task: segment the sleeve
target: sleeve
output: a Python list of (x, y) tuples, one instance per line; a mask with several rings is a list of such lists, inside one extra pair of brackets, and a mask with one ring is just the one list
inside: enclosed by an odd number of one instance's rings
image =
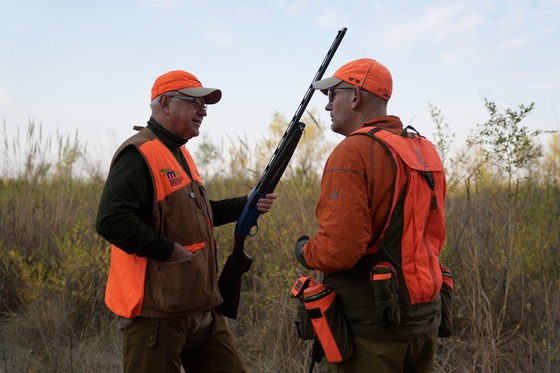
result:
[(353, 141), (344, 140), (334, 149), (325, 166), (321, 185), (321, 189), (316, 211), (316, 215), (319, 226), (317, 235), (309, 239), (303, 250), (305, 260), (310, 267), (328, 273), (335, 272), (353, 267), (356, 263), (365, 253), (372, 235), (372, 229), (369, 192), (372, 187), (368, 178), (367, 168), (368, 164), (364, 156), (367, 152), (355, 136)]
[(210, 200), (210, 203), (214, 220), (214, 226), (218, 226), (237, 221), (243, 210), (247, 202), (247, 196), (242, 196), (238, 197), (221, 200)]
[(154, 194), (150, 172), (140, 152), (132, 145), (122, 150), (111, 166), (100, 200), (96, 221), (96, 231), (109, 242), (129, 254), (135, 254), (142, 257), (148, 257), (162, 261), (166, 261), (173, 249), (174, 242), (156, 232), (147, 224), (152, 214)]

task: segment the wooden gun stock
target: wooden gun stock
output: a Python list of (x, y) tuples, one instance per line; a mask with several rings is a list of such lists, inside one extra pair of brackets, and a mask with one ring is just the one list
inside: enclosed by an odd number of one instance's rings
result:
[(253, 258), (245, 252), (244, 247), (245, 237), (234, 236), (234, 246), (232, 252), (228, 257), (218, 281), (218, 285), (223, 299), (223, 302), (215, 308), (216, 312), (222, 315), (233, 319), (237, 318), (240, 301), (242, 278), (243, 274), (249, 270), (253, 262)]

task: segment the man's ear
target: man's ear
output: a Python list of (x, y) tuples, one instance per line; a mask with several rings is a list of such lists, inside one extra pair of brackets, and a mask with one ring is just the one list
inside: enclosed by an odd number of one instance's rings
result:
[(159, 105), (161, 109), (164, 113), (169, 113), (169, 106), (170, 100), (168, 96), (166, 95), (161, 95), (159, 101)]
[(354, 87), (352, 91), (353, 95), (351, 103), (351, 106), (353, 109), (358, 107), (360, 104), (362, 100), (361, 99), (361, 91), (359, 87)]

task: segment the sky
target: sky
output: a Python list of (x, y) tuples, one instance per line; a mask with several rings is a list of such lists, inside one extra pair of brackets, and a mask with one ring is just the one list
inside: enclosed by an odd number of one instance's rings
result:
[[(560, 130), (560, 0), (384, 0), (250, 0), (246, 1), (218, 0), (116, 0), (108, 1), (26, 0), (12, 1), (0, 0), (0, 117), (8, 134), (25, 130), (32, 120), (47, 134), (77, 134), (90, 153), (105, 169), (119, 144), (134, 133), (132, 126), (145, 124), (149, 118), (150, 91), (156, 77), (170, 70), (182, 69), (194, 73), (205, 86), (222, 89), (223, 97), (219, 104), (210, 106), (200, 135), (227, 144), (243, 138), (251, 143), (270, 135), (268, 128), (275, 111), (291, 119), (339, 30), (346, 26), (347, 32), (325, 75), (330, 77), (337, 68), (352, 60), (365, 57), (376, 59), (391, 71), (395, 85), (387, 111), (431, 139), (436, 128), (430, 115), (430, 104), (439, 109), (459, 145), (471, 130), (489, 118), (483, 102), (487, 99), (504, 108), (514, 108), (534, 102), (536, 107), (523, 122), (530, 130)], [(330, 116), (324, 109), (327, 97), (316, 91), (308, 107), (320, 113), (319, 119), (330, 127)], [(190, 140), (187, 148), (197, 147), (201, 137)], [(335, 143), (343, 139), (339, 135), (329, 134)]]

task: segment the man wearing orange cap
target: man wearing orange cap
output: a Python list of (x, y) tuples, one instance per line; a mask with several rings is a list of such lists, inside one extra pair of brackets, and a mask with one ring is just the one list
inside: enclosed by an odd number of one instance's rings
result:
[(438, 259), (445, 237), (444, 203), (446, 183), (440, 158), (432, 143), (409, 128), (404, 129), (399, 117), (387, 115), (387, 105), (392, 93), (392, 78), (390, 72), (376, 60), (364, 58), (346, 63), (330, 77), (316, 82), (312, 86), (328, 95), (327, 109), (332, 121), (331, 130), (346, 137), (332, 152), (325, 165), (316, 213), (319, 229), (315, 237), (301, 236), (295, 246), (296, 259), (306, 268), (324, 271), (324, 284), (336, 294), (352, 337), (350, 341), (354, 351), (350, 358), (336, 365), (335, 372), (433, 372), (441, 303), (439, 293), (442, 283), (442, 275)]
[[(106, 304), (119, 318), (119, 326), (123, 332), (123, 363), (125, 372), (180, 372), (182, 366), (186, 372), (244, 372), (245, 370), (234, 340), (223, 317), (214, 312), (213, 308), (222, 302), (217, 283), (217, 265), (216, 246), (212, 227), (236, 221), (248, 200), (248, 195), (217, 201), (209, 200), (197, 167), (184, 145), (190, 139), (199, 135), (199, 129), (207, 113), (207, 105), (216, 103), (222, 98), (220, 89), (203, 87), (199, 80), (188, 72), (177, 70), (162, 75), (156, 79), (151, 92), (151, 117), (146, 126), (123, 143), (115, 153), (101, 198), (96, 223), (96, 231), (111, 243), (111, 262), (105, 297)], [(258, 200), (257, 209), (262, 213), (268, 212), (276, 196), (272, 193)]]

